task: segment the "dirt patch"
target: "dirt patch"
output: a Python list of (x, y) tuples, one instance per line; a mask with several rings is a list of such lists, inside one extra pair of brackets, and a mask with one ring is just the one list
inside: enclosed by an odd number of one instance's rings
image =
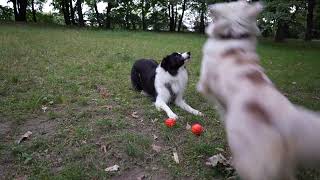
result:
[(11, 131), (11, 127), (12, 123), (7, 121), (8, 122), (0, 122), (0, 137), (4, 137), (5, 136)]
[(170, 179), (170, 176), (166, 173), (163, 171), (157, 169), (151, 172), (147, 172), (142, 168), (138, 168), (138, 167), (136, 168), (127, 170), (127, 171), (122, 172), (122, 175), (115, 177), (110, 178), (113, 180), (149, 180), (147, 179), (157, 180)]
[(59, 119), (48, 119), (48, 117), (44, 115), (40, 115), (40, 116), (27, 120), (26, 120), (24, 124), (20, 125), (18, 130), (17, 133), (18, 137), (28, 131), (30, 131), (32, 132), (32, 136), (51, 136), (55, 134), (56, 132), (57, 126), (58, 128)]

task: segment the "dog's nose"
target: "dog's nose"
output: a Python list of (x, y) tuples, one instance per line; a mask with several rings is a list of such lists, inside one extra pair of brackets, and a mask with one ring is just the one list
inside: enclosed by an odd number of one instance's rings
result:
[(191, 52), (187, 52), (188, 55), (191, 56)]

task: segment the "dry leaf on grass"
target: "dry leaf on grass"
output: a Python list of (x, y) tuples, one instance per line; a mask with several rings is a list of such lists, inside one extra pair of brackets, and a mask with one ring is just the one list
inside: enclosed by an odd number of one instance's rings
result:
[(224, 149), (222, 148), (218, 148), (220, 147), (216, 148), (215, 149), (221, 152), (224, 152)]
[(138, 180), (142, 180), (146, 178), (146, 175), (144, 174), (139, 175), (136, 179)]
[(42, 112), (47, 112), (45, 111), (49, 108), (47, 106), (43, 106), (40, 108), (44, 111)]
[(173, 154), (173, 158), (176, 163), (179, 164), (179, 158), (176, 150), (174, 147)]
[(117, 165), (113, 165), (115, 166), (111, 166), (105, 169), (106, 172), (114, 172), (119, 170), (119, 166)]
[(135, 110), (131, 115), (132, 117), (137, 119), (138, 118), (139, 118), (138, 114)]
[(110, 94), (108, 92), (106, 88), (98, 85), (97, 84), (96, 88), (98, 92), (104, 100), (105, 99), (108, 97), (109, 97)]
[(151, 119), (152, 123), (154, 123), (158, 121), (158, 119), (156, 118), (152, 120)]
[(17, 142), (19, 144), (23, 141), (30, 137), (32, 134), (32, 132), (30, 131), (28, 131), (23, 135), (21, 137)]
[(102, 152), (107, 153), (106, 146), (107, 145), (101, 145), (101, 148), (100, 146), (101, 151), (104, 151)]
[(153, 139), (156, 140), (158, 139), (158, 135), (157, 137), (154, 133), (153, 135)]
[(188, 123), (187, 122), (186, 129), (186, 130), (190, 130), (191, 129), (191, 125)]
[(215, 167), (219, 164), (222, 164), (224, 166), (231, 166), (231, 161), (226, 159), (221, 153), (215, 155), (211, 157), (210, 157), (206, 163), (206, 165), (210, 166)]
[(113, 108), (113, 106), (111, 105), (105, 105), (100, 107), (105, 108), (108, 110), (112, 110)]
[(161, 147), (154, 144), (152, 144), (152, 149), (158, 153), (161, 151)]

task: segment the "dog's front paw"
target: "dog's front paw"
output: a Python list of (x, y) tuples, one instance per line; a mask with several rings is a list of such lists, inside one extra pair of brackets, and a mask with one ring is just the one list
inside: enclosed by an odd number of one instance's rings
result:
[(202, 112), (198, 111), (197, 110), (194, 114), (198, 116), (199, 116), (203, 117), (204, 115)]
[(169, 114), (168, 117), (174, 119), (178, 119), (178, 116), (177, 115), (173, 113), (174, 114)]

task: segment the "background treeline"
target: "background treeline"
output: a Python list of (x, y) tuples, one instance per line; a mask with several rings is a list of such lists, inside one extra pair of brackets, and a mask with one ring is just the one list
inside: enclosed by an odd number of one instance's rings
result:
[[(115, 29), (161, 31), (181, 32), (192, 31), (203, 33), (206, 25), (211, 21), (207, 13), (208, 4), (223, 2), (223, 0), (157, 0), (159, 1), (151, 0), (52, 0), (50, 5), (53, 10), (50, 14), (43, 12), (43, 7), (47, 0), (9, 0), (6, 6), (0, 6), (0, 21), (33, 22), (37, 23), (54, 24), (83, 27), (92, 27), (104, 29)], [(258, 23), (262, 31), (262, 35), (266, 37), (274, 37), (276, 41), (282, 41), (288, 38), (298, 38), (308, 40), (320, 38), (320, 0), (264, 0), (265, 10), (258, 20)], [(99, 13), (98, 6), (102, 1), (106, 7)]]

